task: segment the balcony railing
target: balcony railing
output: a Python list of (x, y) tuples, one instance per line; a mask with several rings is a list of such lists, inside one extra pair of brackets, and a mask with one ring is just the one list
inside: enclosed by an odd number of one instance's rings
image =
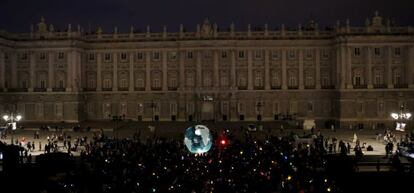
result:
[(322, 85), (321, 88), (324, 89), (335, 89), (335, 86), (333, 85)]
[(408, 88), (408, 84), (394, 84), (394, 88)]
[(298, 86), (288, 86), (288, 89), (294, 90), (292, 89), (298, 89), (300, 87)]
[(52, 88), (52, 91), (55, 92), (65, 92), (66, 90), (66, 88)]
[(374, 84), (373, 87), (375, 89), (382, 89), (387, 88), (387, 85), (383, 84)]
[(127, 87), (125, 88), (118, 88), (118, 91), (129, 91), (129, 88)]
[(281, 88), (281, 86), (271, 86), (271, 89), (274, 90), (280, 90)]
[(48, 90), (45, 88), (35, 88), (34, 87), (33, 92), (45, 92)]
[(161, 91), (163, 89), (160, 87), (151, 87), (151, 90), (156, 91)]
[(260, 86), (256, 86), (255, 85), (254, 90), (264, 90), (264, 87), (262, 86), (258, 87)]
[(89, 92), (96, 91), (96, 88), (83, 88), (83, 91)]
[(178, 88), (176, 87), (168, 87), (168, 90), (171, 91), (177, 91)]
[(140, 87), (140, 88), (135, 87), (134, 90), (137, 91), (145, 91), (145, 88), (144, 87)]
[(315, 89), (315, 86), (313, 85), (307, 85), (306, 87), (306, 84), (304, 88), (307, 89)]
[(9, 87), (8, 92), (28, 92), (28, 88), (10, 88)]
[(238, 86), (238, 88), (237, 86), (238, 90), (247, 90), (247, 86)]
[(102, 88), (102, 91), (112, 91), (112, 88)]
[(366, 89), (367, 87), (367, 85), (353, 85), (353, 88), (356, 89)]

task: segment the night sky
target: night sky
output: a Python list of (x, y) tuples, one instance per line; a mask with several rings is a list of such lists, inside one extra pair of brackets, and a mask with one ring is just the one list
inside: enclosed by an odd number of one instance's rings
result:
[(261, 26), (268, 22), (270, 28), (278, 27), (282, 23), (293, 27), (300, 23), (305, 24), (312, 19), (318, 22), (320, 26), (326, 26), (335, 25), (337, 19), (344, 21), (348, 17), (353, 25), (363, 25), (366, 17), (372, 16), (377, 9), (384, 18), (390, 18), (400, 25), (414, 25), (414, 0), (150, 0), (146, 1), (140, 0), (0, 0), (0, 28), (12, 32), (30, 32), (30, 24), (38, 23), (40, 16), (44, 16), (47, 24), (53, 24), (56, 29), (64, 30), (69, 22), (75, 30), (78, 23), (85, 31), (94, 30), (98, 26), (102, 26), (105, 32), (112, 32), (114, 26), (118, 26), (120, 32), (128, 32), (131, 25), (145, 32), (146, 25), (150, 24), (153, 31), (160, 31), (163, 25), (167, 25), (169, 31), (178, 31), (179, 24), (183, 24), (188, 31), (195, 31), (196, 24), (202, 22), (205, 17), (218, 24), (220, 29), (227, 29), (233, 20), (238, 30), (246, 30), (247, 23), (251, 23), (252, 27)]

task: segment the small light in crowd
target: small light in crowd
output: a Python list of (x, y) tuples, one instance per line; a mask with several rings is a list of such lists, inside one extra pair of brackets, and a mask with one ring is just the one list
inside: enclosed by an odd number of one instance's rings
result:
[(331, 188), (329, 186), (327, 189), (327, 192), (331, 192)]
[(328, 180), (326, 179), (324, 180), (325, 184)]
[(223, 145), (227, 144), (225, 143), (227, 142), (223, 139), (219, 142)]
[(240, 155), (243, 155), (243, 151), (240, 151)]
[(289, 175), (287, 178), (288, 181), (292, 179), (293, 178)]

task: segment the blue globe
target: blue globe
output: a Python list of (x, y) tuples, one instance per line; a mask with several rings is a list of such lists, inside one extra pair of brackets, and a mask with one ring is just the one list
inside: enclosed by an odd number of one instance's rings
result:
[(194, 125), (196, 126), (191, 126), (186, 129), (184, 138), (184, 142), (187, 148), (190, 152), (195, 154), (198, 153), (204, 153), (209, 151), (212, 145), (212, 137), (209, 130), (206, 126), (202, 125)]

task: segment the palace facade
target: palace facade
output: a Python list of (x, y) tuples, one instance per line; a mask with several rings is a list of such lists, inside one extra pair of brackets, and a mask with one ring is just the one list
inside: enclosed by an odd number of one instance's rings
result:
[(275, 29), (267, 25), (252, 29), (249, 24), (246, 31), (236, 31), (233, 23), (227, 30), (219, 30), (217, 25), (206, 20), (192, 32), (187, 32), (181, 24), (177, 32), (168, 32), (165, 26), (161, 32), (154, 33), (148, 26), (145, 32), (138, 32), (132, 28), (129, 33), (119, 33), (116, 27), (110, 35), (99, 28), (93, 33), (86, 33), (78, 26), (74, 29), (70, 24), (65, 31), (56, 30), (52, 24), (48, 26), (43, 18), (28, 34), (0, 31), (0, 113), (15, 112), (22, 114), (25, 121), (44, 122), (77, 122), (85, 120), (103, 120), (118, 116), (137, 121), (199, 121), (204, 120), (227, 121), (267, 121), (293, 117), (297, 119), (316, 119), (321, 127), (324, 121), (331, 120), (338, 121), (342, 127), (362, 123), (367, 127), (375, 127), (382, 124), (391, 125), (390, 113), (398, 111), (401, 104), (410, 110), (414, 110), (414, 26), (397, 26), (389, 21), (384, 21), (377, 13), (371, 18), (366, 20), (365, 26), (353, 27), (348, 20), (342, 25), (339, 21), (334, 27), (321, 29), (313, 20), (306, 25), (289, 28), (282, 25)]

